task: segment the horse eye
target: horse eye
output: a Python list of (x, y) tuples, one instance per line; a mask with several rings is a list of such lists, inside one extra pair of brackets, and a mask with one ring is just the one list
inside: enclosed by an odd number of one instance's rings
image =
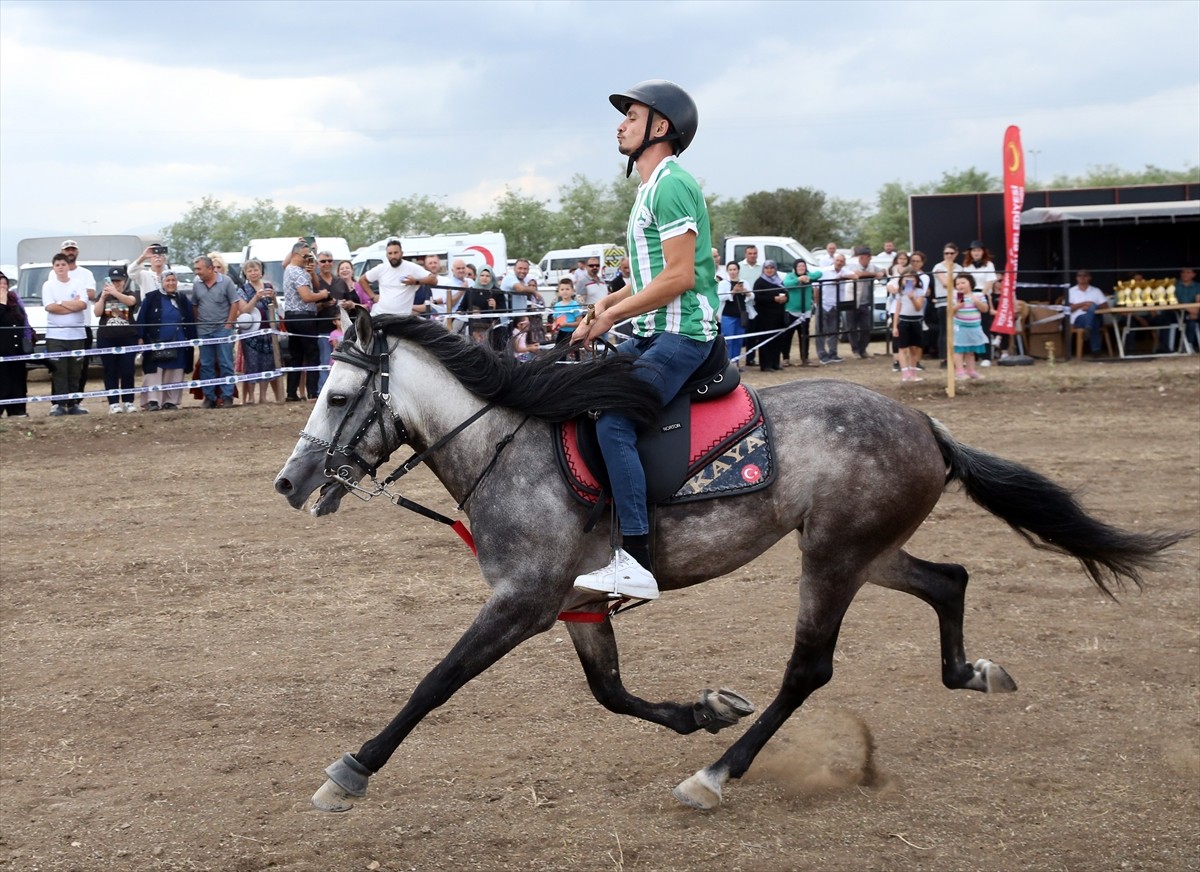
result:
[(337, 394), (331, 394), (327, 400), (328, 404), (335, 407), (340, 407), (345, 405), (347, 401), (347, 397), (345, 395)]

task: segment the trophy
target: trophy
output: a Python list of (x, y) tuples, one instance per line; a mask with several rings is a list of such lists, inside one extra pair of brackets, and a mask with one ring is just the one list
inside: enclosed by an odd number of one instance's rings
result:
[(1178, 305), (1178, 300), (1176, 294), (1176, 285), (1174, 279), (1172, 279), (1166, 288), (1167, 300), (1167, 304), (1173, 306)]

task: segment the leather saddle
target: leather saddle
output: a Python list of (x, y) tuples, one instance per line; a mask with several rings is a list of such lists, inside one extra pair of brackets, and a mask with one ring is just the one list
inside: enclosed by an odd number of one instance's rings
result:
[[(758, 490), (772, 483), (774, 469), (768, 437), (768, 425), (755, 391), (741, 383), (736, 365), (729, 360), (723, 338), (718, 338), (704, 363), (662, 412), (657, 422), (639, 432), (638, 449), (647, 480), (647, 501), (650, 506), (719, 497)], [(609, 492), (607, 473), (595, 431), (595, 421), (588, 415), (559, 424), (555, 439), (560, 468), (575, 497), (583, 504), (601, 508), (608, 502)], [(598, 512), (593, 512), (588, 529), (598, 520)]]

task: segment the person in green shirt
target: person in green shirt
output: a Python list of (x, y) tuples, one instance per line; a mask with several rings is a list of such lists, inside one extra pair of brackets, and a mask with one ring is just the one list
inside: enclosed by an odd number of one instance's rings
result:
[[(801, 258), (794, 261), (792, 271), (784, 276), (784, 286), (787, 290), (788, 299), (785, 305), (785, 316), (799, 338), (800, 358), (800, 366), (812, 366), (809, 360), (810, 344), (810, 324), (813, 307), (813, 289), (812, 282), (818, 281), (822, 275), (821, 270), (809, 270), (807, 262)], [(791, 333), (783, 349), (783, 366), (790, 366)]]
[[(665, 80), (648, 80), (608, 99), (625, 116), (617, 131), (619, 151), (628, 158), (627, 175), (636, 167), (641, 180), (628, 221), (626, 247), (631, 266), (629, 283), (595, 303), (592, 316), (577, 327), (571, 341), (585, 343), (612, 330), (615, 324), (632, 318), (633, 337), (618, 346), (618, 353), (636, 356), (635, 373), (656, 387), (665, 406), (706, 359), (718, 334), (718, 295), (707, 207), (698, 183), (676, 160), (692, 142), (699, 124), (696, 104), (682, 87)], [(622, 542), (607, 567), (578, 577), (574, 587), (620, 597), (655, 599), (659, 592), (653, 573), (644, 472), (637, 451), (637, 435), (633, 421), (618, 413), (604, 412), (595, 424), (617, 511)]]

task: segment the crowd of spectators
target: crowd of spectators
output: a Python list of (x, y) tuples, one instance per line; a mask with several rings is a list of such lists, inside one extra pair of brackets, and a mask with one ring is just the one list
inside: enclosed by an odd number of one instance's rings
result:
[[(65, 240), (42, 291), (47, 317), (47, 350), (75, 352), (122, 347), (136, 350), (100, 355), (109, 413), (172, 411), (182, 406), (182, 388), (135, 393), (137, 346), (202, 338), (217, 340), (198, 347), (141, 350), (142, 388), (260, 374), (263, 378), (207, 385), (192, 392), (206, 409), (265, 403), (314, 400), (323, 386), (331, 354), (341, 337), (340, 312), (362, 306), (376, 313), (438, 318), (471, 341), (526, 360), (545, 347), (566, 346), (590, 305), (628, 282), (630, 261), (622, 259), (611, 282), (603, 279), (604, 264), (593, 255), (552, 288), (538, 286), (524, 257), (502, 276), (457, 258), (446, 264), (433, 254), (416, 263), (405, 259), (399, 239), (388, 242), (385, 261), (356, 277), (353, 265), (298, 239), (284, 270), (282, 288), (273, 287), (258, 259), (246, 260), (236, 283), (219, 253), (194, 258), (195, 279), (190, 294), (181, 293), (162, 246), (149, 246), (131, 266), (110, 268), (98, 292), (93, 274), (75, 263), (80, 250), (74, 240)], [(925, 253), (900, 251), (889, 241), (878, 255), (859, 245), (849, 261), (834, 241), (827, 245), (816, 269), (801, 258), (788, 265), (760, 259), (756, 246), (747, 247), (744, 259), (721, 265), (716, 249), (721, 331), (740, 370), (757, 364), (764, 371), (841, 363), (840, 342), (856, 357), (869, 360), (875, 285), (886, 282), (889, 353), (902, 382), (919, 381), (927, 360), (953, 358), (957, 378), (977, 379), (1004, 345), (989, 329), (1003, 278), (986, 246), (977, 239), (962, 253), (953, 242), (943, 246), (941, 260), (928, 269)], [(1091, 352), (1099, 354), (1107, 298), (1083, 269), (1064, 297), (1070, 323), (1087, 331)], [(19, 297), (0, 272), (0, 358), (31, 352), (33, 335)], [(83, 393), (88, 378), (82, 354), (50, 361), (53, 395)], [(1194, 270), (1184, 269), (1175, 288), (1179, 302), (1195, 306), (1184, 314), (1188, 341), (1200, 348), (1200, 309)], [(26, 363), (0, 360), (0, 400), (27, 396)], [(51, 416), (88, 414), (79, 399), (59, 399), (52, 405)], [(25, 403), (0, 404), (0, 415), (28, 416)], [(948, 344), (946, 306), (952, 306), (953, 341)]]

